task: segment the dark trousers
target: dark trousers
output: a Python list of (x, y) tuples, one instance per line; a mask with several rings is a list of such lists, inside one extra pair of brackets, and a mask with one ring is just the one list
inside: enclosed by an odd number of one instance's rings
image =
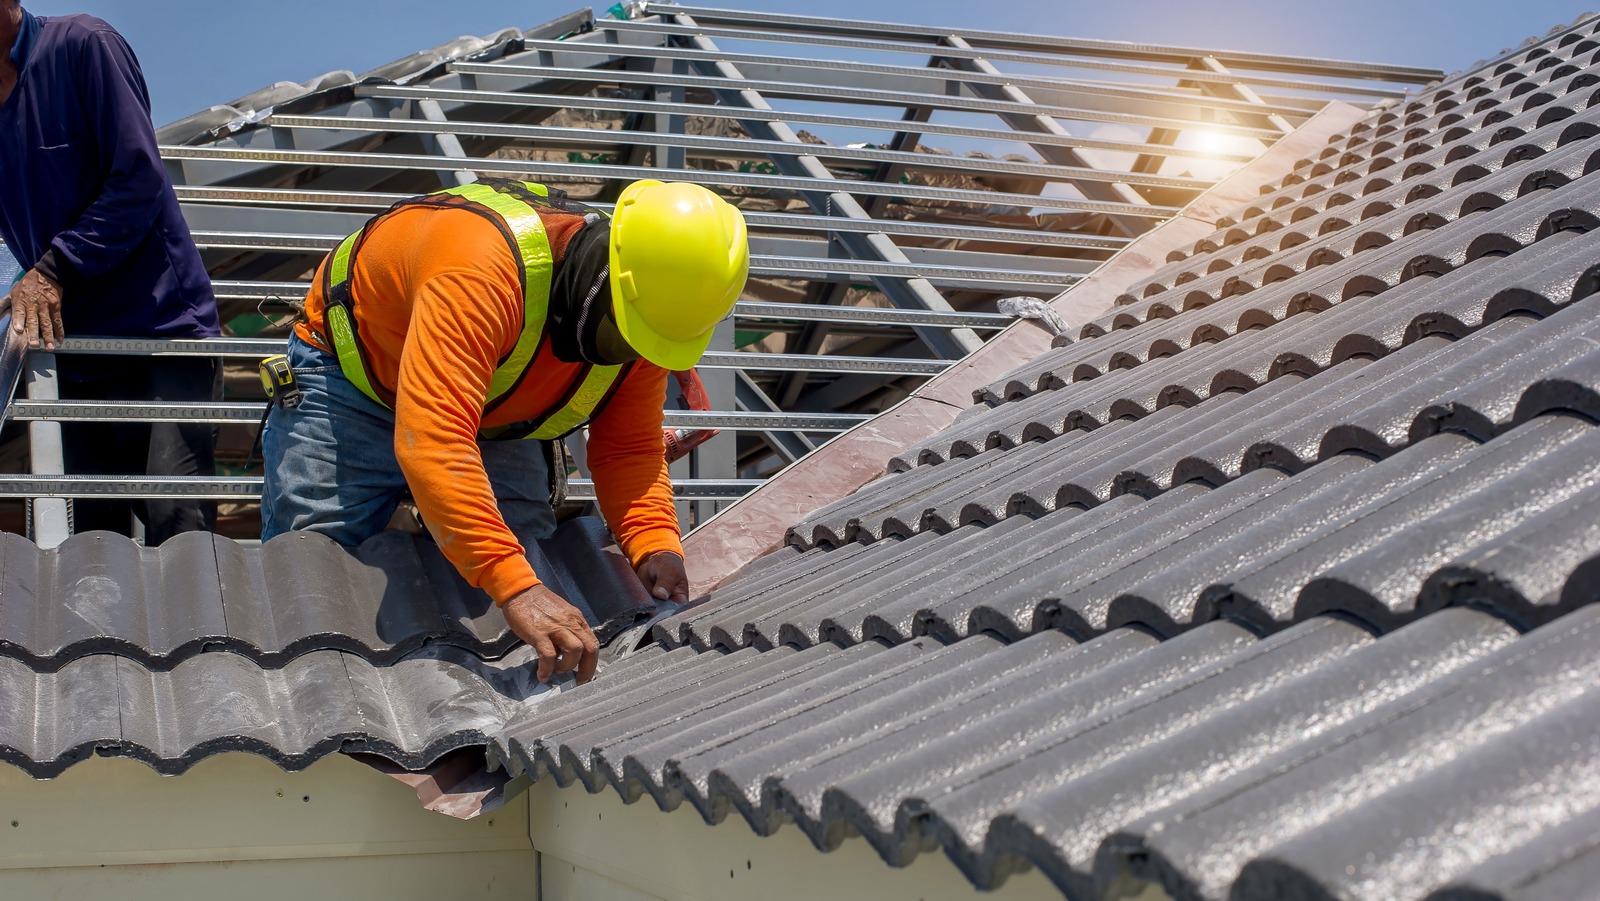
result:
[[(70, 475), (106, 475), (215, 476), (215, 425), (186, 423), (79, 422), (62, 424), (65, 472)], [(144, 400), (176, 405), (219, 400), (221, 396), (221, 365), (216, 359), (185, 357), (100, 357), (66, 355), (58, 356), (62, 400)], [(134, 516), (144, 525), (146, 545), (155, 547), (179, 532), (216, 529), (216, 502), (183, 499), (121, 500), (79, 500), (74, 501), (74, 532), (105, 530), (131, 535)]]

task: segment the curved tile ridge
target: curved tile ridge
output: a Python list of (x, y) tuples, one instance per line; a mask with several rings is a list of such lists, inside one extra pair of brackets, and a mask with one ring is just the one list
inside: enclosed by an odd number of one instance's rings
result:
[(1446, 112), (1472, 109), (1472, 104), (1496, 90), (1523, 79), (1529, 71), (1537, 73), (1552, 67), (1563, 69), (1582, 56), (1593, 53), (1600, 45), (1594, 39), (1595, 24), (1590, 14), (1586, 14), (1566, 30), (1552, 29), (1550, 37), (1534, 46), (1496, 61), (1476, 63), (1473, 69), (1453, 74), (1432, 90), (1426, 91), (1403, 106), (1396, 105), (1376, 111), (1366, 122), (1352, 130), (1351, 147), (1363, 141), (1385, 138)]
[(1545, 411), (1568, 409), (1596, 415), (1590, 367), (1600, 295), (1595, 295), (1541, 320), (1522, 310), (1506, 315), (1454, 342), (1442, 335), (1424, 336), (1373, 362), (1351, 355), (1308, 377), (1288, 371), (1247, 392), (1230, 386), (1191, 406), (1170, 403), (1142, 416), (1097, 423), (1061, 421), (1058, 411), (1021, 420), (1019, 439), (995, 443), (973, 455), (888, 476), (793, 528), (791, 545), (804, 547), (907, 537), (927, 531), (948, 531), (969, 524), (989, 525), (1015, 515), (1039, 515), (1070, 506), (1091, 507), (1127, 493), (1150, 497), (1194, 479), (1216, 487), (1264, 466), (1293, 473), (1345, 451), (1385, 458), (1438, 431), (1456, 431), (1485, 441)]
[[(954, 531), (806, 552), (746, 585), (736, 579), (711, 599), (663, 621), (655, 634), (669, 642), (700, 648), (810, 646), (826, 642), (903, 641), (926, 634), (955, 638), (987, 631), (1015, 638), (1052, 627), (1086, 637), (1137, 622), (1168, 635), (1223, 615), (1269, 631), (1322, 611), (1342, 611), (1387, 629), (1449, 604), (1468, 603), (1491, 608), (1515, 622), (1534, 626), (1586, 602), (1600, 572), (1600, 531), (1583, 520), (1600, 500), (1600, 435), (1591, 418), (1600, 415), (1600, 351), (1555, 363), (1566, 400), (1535, 414), (1525, 399), (1498, 402), (1524, 416), (1488, 439), (1437, 429), (1380, 458), (1359, 447), (1332, 443), (1327, 457), (1290, 471), (1268, 462), (1213, 486), (1188, 480), (1149, 498), (1126, 493), (1094, 506), (962, 526)], [(1482, 383), (1504, 393), (1504, 371), (1489, 371)], [(1476, 363), (1439, 370), (1441, 381)]]
[[(1600, 807), (1593, 770), (1576, 750), (1594, 741), (1599, 612), (1592, 605), (1497, 650), (1441, 681), (1423, 695), (1370, 711), (1329, 732), (1322, 743), (1283, 750), (1254, 767), (1213, 782), (1182, 801), (1123, 826), (1103, 843), (1096, 857), (1095, 884), (1104, 886), (1119, 878), (1159, 885), (1176, 897), (1218, 898), (1349, 897), (1423, 898), (1496, 864), (1523, 863), (1517, 881), (1529, 882), (1559, 873), (1566, 862), (1537, 857), (1540, 846)], [(1560, 804), (1540, 804), (1538, 798), (1562, 799)]]
[[(1363, 259), (1381, 268), (1386, 260), (1420, 244), (1455, 240), (1475, 231), (1512, 237), (1518, 217), (1524, 214), (1538, 222), (1534, 209), (1556, 200), (1567, 200), (1574, 216), (1593, 215), (1593, 181), (1585, 176), (1598, 165), (1593, 144), (1580, 143), (1509, 167), (1425, 199), (1397, 206), (1376, 201), (1365, 209), (1379, 212), (1369, 218), (1354, 216), (1327, 221), (1324, 233), (1313, 237), (1311, 230), (1284, 239), (1274, 232), (1266, 243), (1282, 245), (1276, 251), (1264, 246), (1254, 257), (1228, 252), (1207, 273), (1144, 299), (1132, 299), (1084, 328), (1084, 339), (1132, 327), (1151, 318), (1173, 316), (1235, 296), (1255, 292), (1297, 276), (1315, 277), (1314, 272)], [(1570, 184), (1570, 190), (1549, 191)]]
[[(1600, 265), (1594, 264), (1593, 247), (1600, 239), (1600, 231), (1551, 231), (1501, 263), (1481, 263), (1510, 249), (1489, 231), (1462, 240), (1438, 234), (1385, 258), (1358, 258), (1306, 273), (1257, 292), (1225, 298), (1181, 317), (1150, 319), (1105, 338), (1053, 349), (1004, 384), (987, 388), (982, 399), (996, 408), (1034, 396), (1205, 349), (1250, 331), (1269, 328), (1304, 313), (1321, 313), (1332, 321), (1345, 317), (1371, 317), (1373, 322), (1351, 320), (1346, 326), (1352, 333), (1379, 330), (1378, 321), (1394, 322), (1404, 313), (1399, 307), (1417, 310), (1402, 338), (1409, 340), (1424, 332), (1461, 335), (1513, 308), (1545, 313), (1591, 291)], [(1461, 296), (1444, 296), (1445, 286), (1454, 284)], [(1353, 302), (1367, 305), (1362, 311), (1343, 309)], [(1423, 310), (1416, 305), (1437, 304), (1436, 310)]]
[[(1264, 638), (1220, 620), (1161, 642), (1132, 626), (1080, 643), (1053, 629), (1010, 643), (982, 634), (957, 641), (716, 653), (651, 649), (586, 687), (533, 708), (497, 738), (493, 751), (514, 771), (598, 790), (610, 785), (628, 803), (647, 795), (664, 810), (687, 801), (710, 823), (736, 811), (761, 835), (792, 821), (824, 852), (858, 833), (892, 866), (938, 847), (981, 889), (994, 889), (1025, 866), (1037, 867), (1071, 898), (1104, 897), (1117, 885), (1155, 883), (1176, 897), (1423, 897), (1452, 885), (1514, 885), (1561, 874), (1569, 859), (1538, 851), (1547, 836), (1576, 835), (1600, 813), (1593, 768), (1572, 765), (1572, 748), (1594, 741), (1600, 609), (1589, 605), (1524, 636), (1496, 616), (1465, 608), (1444, 609), (1378, 638), (1342, 616), (1315, 616)], [(1533, 805), (1534, 795), (1564, 802)]]
[[(1456, 194), (1465, 183), (1485, 178), (1524, 161), (1535, 160), (1593, 134), (1598, 111), (1579, 85), (1596, 83), (1600, 76), (1586, 73), (1562, 82), (1575, 92), (1561, 103), (1533, 109), (1489, 125), (1494, 116), (1485, 113), (1480, 124), (1446, 129), (1440, 146), (1428, 153), (1403, 159), (1360, 177), (1348, 167), (1324, 177), (1330, 184), (1307, 186), (1303, 198), (1226, 228), (1197, 243), (1195, 252), (1169, 264), (1129, 288), (1116, 301), (1122, 307), (1176, 289), (1196, 279), (1226, 271), (1400, 208), (1429, 206), (1425, 202), (1441, 193)], [(1085, 338), (1106, 330), (1105, 317), (1083, 327), (1080, 336)]]
[[(1593, 145), (1585, 142), (1600, 129), (1600, 108), (1592, 108), (1571, 118), (1556, 120), (1524, 134), (1503, 128), (1495, 132), (1506, 139), (1498, 146), (1477, 134), (1488, 146), (1484, 150), (1435, 167), (1425, 158), (1409, 162), (1400, 177), (1347, 186), (1297, 207), (1284, 222), (1227, 244), (1174, 269), (1167, 278), (1132, 287), (1120, 297), (1119, 306), (1135, 305), (1192, 282), (1252, 264), (1259, 267), (1280, 260), (1279, 254), (1311, 241), (1335, 236), (1341, 231), (1354, 228), (1368, 243), (1377, 240), (1375, 233), (1400, 209), (1411, 213), (1402, 219), (1406, 231), (1436, 227), (1441, 216), (1450, 216), (1454, 200), (1457, 215), (1497, 205), (1534, 187), (1564, 184), (1592, 170)], [(1089, 337), (1115, 325), (1128, 311), (1116, 310), (1083, 328), (1079, 337)], [(1175, 300), (1166, 298), (1162, 306), (1172, 308)]]
[[(1600, 242), (1600, 233), (1577, 197), (1549, 190), (1528, 196), (1531, 202), (1508, 204), (1503, 215), (1490, 215), (1470, 229), (1443, 229), (1347, 267), (1340, 264), (1166, 320), (1143, 334), (1150, 350), (1115, 341), (1101, 351), (1092, 340), (1063, 349), (1073, 355), (1045, 355), (1039, 380), (1057, 386), (993, 407), (978, 406), (947, 428), (890, 459), (889, 468), (903, 470), (1058, 435), (1075, 428), (1095, 428), (1122, 417), (1138, 418), (1173, 404), (1194, 405), (1221, 391), (1249, 391), (1287, 373), (1313, 375), (1352, 357), (1380, 357), (1429, 335), (1462, 336), (1484, 326), (1491, 318), (1522, 310), (1543, 316), (1594, 291), (1597, 268), (1587, 250)], [(1600, 202), (1600, 175), (1586, 177), (1588, 195)], [(1115, 362), (1126, 366), (1097, 377), (1085, 370)], [(1141, 357), (1157, 348), (1170, 354), (1140, 362)], [(1082, 380), (1059, 381), (1068, 366)]]
[[(1527, 243), (1572, 230), (1584, 230), (1583, 217), (1593, 213), (1581, 199), (1592, 185), (1580, 168), (1566, 172), (1583, 176), (1577, 194), (1548, 188), (1564, 182), (1543, 182), (1530, 176), (1555, 173), (1546, 166), (1532, 166), (1521, 173), (1531, 177), (1507, 182), (1518, 193), (1492, 213), (1471, 214), (1436, 229), (1404, 236), (1395, 242), (1318, 265), (1244, 293), (1226, 293), (1209, 281), (1192, 284), (1192, 301), (1175, 306), (1159, 297), (1140, 309), (1122, 312), (1117, 330), (1052, 350), (976, 394), (976, 399), (996, 406), (1074, 381), (1081, 381), (1179, 352), (1201, 342), (1217, 341), (1243, 328), (1266, 325), (1303, 310), (1325, 309), (1358, 294), (1380, 293), (1419, 275), (1439, 275), (1474, 259), (1532, 249)], [(1592, 166), (1595, 149), (1581, 146), (1569, 161)]]
[(203, 653), (183, 661), (169, 672), (153, 672), (124, 657), (101, 654), (74, 659), (57, 672), (39, 674), (18, 660), (0, 657), (0, 759), (41, 778), (51, 778), (92, 754), (138, 759), (165, 775), (180, 774), (205, 757), (234, 750), (257, 754), (288, 770), (299, 770), (334, 751), (379, 754), (406, 769), (422, 769), (452, 749), (483, 745), (526, 705), (560, 690), (534, 682), (531, 650), (522, 646), (500, 661), (487, 662), (460, 648), (426, 647), (381, 668), (348, 652), (322, 650), (306, 653), (272, 670), (234, 653)]
[[(75, 535), (57, 549), (43, 550), (17, 535), (0, 536), (0, 656), (20, 660), (36, 671), (54, 671), (88, 654), (117, 654), (150, 669), (166, 670), (206, 651), (230, 650), (266, 667), (277, 667), (313, 650), (338, 649), (378, 663), (394, 662), (426, 644), (449, 644), (489, 658), (504, 655), (517, 641), (488, 597), (465, 582), (430, 540), (400, 532), (385, 532), (349, 551), (317, 533), (287, 533), (255, 549), (206, 533), (182, 533), (158, 549), (143, 548), (131, 540), (108, 532)], [(603, 639), (654, 614), (655, 606), (623, 558), (606, 550), (607, 532), (598, 519), (583, 517), (563, 523), (555, 534), (528, 551), (536, 572), (582, 610)]]
[(1403, 136), (1367, 142), (1341, 150), (1339, 136), (1331, 139), (1309, 178), (1291, 174), (1279, 187), (1259, 197), (1219, 223), (1219, 231), (1195, 244), (1194, 253), (1204, 253), (1243, 235), (1260, 234), (1306, 217), (1309, 209), (1317, 212), (1388, 187), (1401, 179), (1474, 158), (1484, 150), (1509, 141), (1526, 143), (1535, 131), (1570, 118), (1588, 118), (1584, 110), (1592, 102), (1583, 91), (1600, 81), (1593, 71), (1597, 54), (1591, 52), (1586, 58), (1552, 72), (1549, 82), (1541, 85), (1538, 99), (1521, 100), (1515, 89), (1505, 89), (1475, 103), (1469, 116), (1455, 107), (1411, 124)]

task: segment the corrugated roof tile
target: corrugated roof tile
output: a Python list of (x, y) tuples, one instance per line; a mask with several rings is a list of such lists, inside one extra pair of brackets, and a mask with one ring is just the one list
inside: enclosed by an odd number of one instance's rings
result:
[[(488, 657), (502, 656), (516, 641), (486, 595), (466, 584), (429, 539), (386, 531), (351, 552), (314, 533), (289, 533), (256, 549), (206, 533), (184, 533), (155, 550), (110, 533), (76, 534), (57, 549), (43, 550), (20, 536), (0, 533), (0, 594), (19, 601), (0, 606), (0, 654), (22, 660), (38, 671), (53, 671), (86, 654), (116, 653), (149, 668), (167, 670), (198, 654), (224, 650), (248, 657), (260, 666), (274, 668), (315, 649), (341, 649), (377, 662), (396, 661), (428, 643), (451, 643)], [(579, 517), (529, 551), (536, 573), (563, 591), (606, 636), (651, 615), (654, 605), (623, 558), (602, 549), (609, 540), (599, 520)]]
[(37, 672), (14, 658), (0, 658), (0, 681), (6, 701), (0, 712), (0, 758), (38, 778), (50, 778), (92, 755), (137, 758), (164, 774), (179, 774), (203, 758), (230, 750), (256, 753), (287, 769), (300, 769), (336, 750), (375, 753), (414, 770), (461, 746), (484, 746), (529, 699), (547, 690), (531, 677), (531, 653), (525, 648), (492, 663), (458, 648), (425, 648), (383, 667), (341, 650), (310, 651), (270, 670), (235, 652), (201, 653), (181, 661), (170, 671), (151, 671), (125, 657), (99, 653), (74, 659), (55, 672)]
[[(1122, 868), (1160, 883), (1178, 897), (1278, 898), (1287, 893), (1416, 897), (1490, 857), (1519, 846), (1518, 835), (1535, 836), (1543, 825), (1590, 806), (1583, 787), (1600, 785), (1584, 767), (1573, 767), (1572, 745), (1576, 734), (1593, 735), (1596, 607), (1558, 621), (1443, 677), (1426, 697), (1378, 708), (1321, 737), (1308, 747), (1293, 748), (1122, 829), (1101, 847), (1097, 884), (1104, 885)], [(1418, 832), (1402, 826), (1403, 818), (1422, 817), (1453, 801), (1461, 805), (1455, 820), (1466, 828)], [(1515, 810), (1516, 821), (1484, 822), (1478, 815), (1505, 816)], [(1566, 765), (1547, 766), (1549, 749), (1557, 749)], [(1542, 804), (1526, 792), (1535, 784), (1541, 787)], [(1386, 819), (1374, 830), (1371, 818), (1381, 813)], [(1396, 834), (1431, 840), (1395, 841)]]
[[(370, 751), (416, 767), (458, 746), (487, 743), (509, 768), (672, 807), (687, 801), (709, 821), (736, 811), (763, 835), (791, 821), (823, 850), (857, 833), (894, 865), (937, 845), (981, 888), (1036, 865), (1071, 897), (1099, 897), (1156, 883), (1178, 897), (1555, 897), (1589, 888), (1596, 871), (1596, 625), (1600, 623), (1600, 292), (1600, 66), (1591, 17), (1367, 118), (1139, 282), (1121, 286), (1115, 307), (1042, 356), (990, 383), (944, 432), (897, 453), (881, 479), (794, 524), (786, 546), (657, 626), (640, 651), (609, 655), (597, 681), (574, 691), (532, 684), (527, 648), (514, 648), (501, 620), (426, 541), (388, 534), (350, 553), (308, 536), (279, 539), (258, 550), (187, 535), (156, 553), (104, 535), (79, 536), (52, 553), (0, 537), (0, 595), (28, 600), (0, 608), (0, 758), (47, 777), (92, 753), (132, 756), (172, 773), (223, 749), (252, 751), (293, 769), (335, 749)], [(536, 569), (599, 622), (631, 627), (655, 610), (622, 558), (601, 552), (598, 525), (574, 524), (534, 552)]]
[(641, 667), (674, 655), (685, 685), (702, 666), (716, 680), (730, 654), (806, 662), (772, 671), (747, 711), (732, 672), (694, 700), (646, 689), (619, 736), (597, 711), (579, 742), (529, 715), (499, 752), (536, 771), (554, 757), (595, 755), (590, 781), (669, 806), (687, 799), (709, 819), (737, 809), (762, 833), (789, 817), (822, 849), (857, 831), (893, 864), (936, 844), (981, 888), (1033, 864), (1075, 899), (1160, 885), (1178, 897), (1567, 897), (1594, 874), (1596, 790), (1581, 750), (1594, 741), (1591, 636), (1600, 581), (1600, 350), (1598, 107), (1591, 19), (1550, 36), (1547, 46), (1584, 59), (1539, 65), (1538, 47), (1506, 58), (1479, 92), (1468, 76), (1368, 121), (1124, 296), (1122, 306), (987, 386), (947, 430), (896, 455), (881, 479), (795, 524), (784, 551), (661, 625)]

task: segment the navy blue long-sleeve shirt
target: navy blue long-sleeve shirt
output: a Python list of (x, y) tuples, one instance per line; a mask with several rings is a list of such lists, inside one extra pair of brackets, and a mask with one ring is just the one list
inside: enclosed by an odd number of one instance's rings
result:
[(18, 71), (18, 84), (0, 109), (0, 234), (23, 267), (39, 267), (63, 285), (62, 317), (66, 334), (180, 337), (216, 336), (219, 332), (216, 302), (208, 278), (158, 154), (145, 81), (132, 49), (108, 23), (88, 15), (36, 17), (23, 10), (23, 22), (10, 56)]

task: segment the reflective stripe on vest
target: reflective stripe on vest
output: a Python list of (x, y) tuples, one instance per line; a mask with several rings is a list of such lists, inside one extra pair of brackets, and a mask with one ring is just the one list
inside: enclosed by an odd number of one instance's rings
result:
[[(531, 183), (499, 181), (456, 187), (400, 202), (343, 240), (327, 263), (324, 316), (343, 374), (360, 392), (389, 409), (393, 403), (381, 396), (370, 374), (353, 315), (350, 275), (364, 232), (380, 217), (410, 205), (470, 206), (448, 201), (458, 197), (494, 217), (511, 245), (522, 271), (524, 312), (522, 328), (515, 345), (492, 373), (484, 408), (489, 409), (517, 386), (532, 365), (544, 334), (554, 262), (547, 234), (532, 199), (519, 198), (518, 193), (547, 196), (547, 188)], [(578, 386), (563, 404), (536, 417), (541, 426), (523, 437), (546, 440), (561, 437), (582, 425), (597, 413), (624, 367), (620, 366), (584, 366)]]
[(562, 436), (582, 425), (606, 396), (623, 366), (592, 366), (584, 377), (578, 389), (567, 404), (553, 414), (536, 430), (528, 438), (550, 438)]

